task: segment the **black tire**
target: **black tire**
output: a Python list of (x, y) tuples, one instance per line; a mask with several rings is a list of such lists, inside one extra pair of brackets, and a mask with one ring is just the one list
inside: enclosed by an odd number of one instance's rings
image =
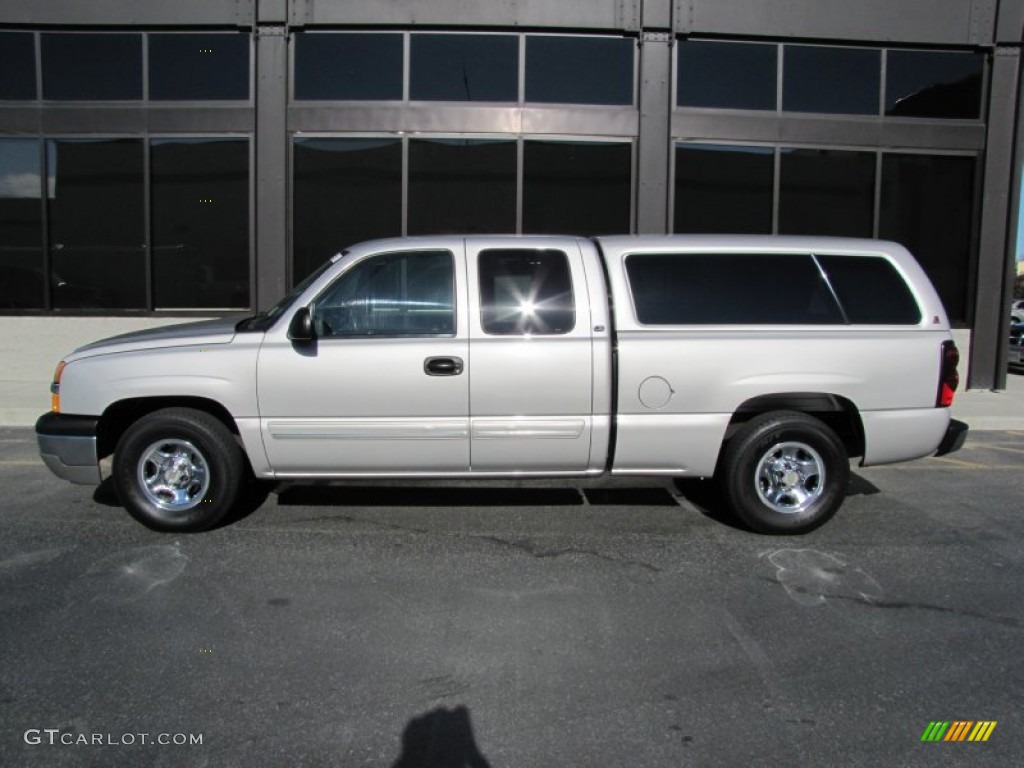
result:
[(247, 466), (241, 450), (230, 432), (221, 421), (204, 412), (187, 408), (165, 408), (142, 417), (128, 428), (118, 442), (113, 459), (113, 480), (122, 503), (135, 519), (153, 530), (168, 532), (199, 532), (213, 527), (234, 509), (247, 473)]
[(778, 411), (761, 415), (744, 424), (729, 440), (724, 449), (718, 472), (718, 479), (724, 500), (741, 521), (754, 531), (771, 534), (799, 534), (808, 532), (827, 522), (838, 510), (846, 496), (849, 479), (849, 460), (842, 442), (828, 426), (818, 419), (800, 412)]

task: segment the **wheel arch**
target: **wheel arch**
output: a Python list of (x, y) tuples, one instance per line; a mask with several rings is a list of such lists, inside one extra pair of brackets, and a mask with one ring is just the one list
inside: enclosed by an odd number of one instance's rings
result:
[(865, 447), (864, 428), (860, 413), (855, 404), (845, 397), (831, 393), (809, 392), (782, 392), (762, 395), (746, 400), (735, 409), (726, 430), (722, 447), (743, 424), (760, 415), (775, 411), (795, 411), (815, 417), (827, 425), (840, 439), (849, 457), (860, 457), (864, 455)]
[(103, 458), (112, 454), (118, 442), (127, 429), (139, 419), (148, 414), (164, 408), (188, 408), (207, 413), (217, 419), (240, 441), (240, 433), (234, 418), (222, 404), (209, 398), (189, 396), (158, 396), (154, 397), (128, 398), (116, 402), (107, 407), (100, 418), (97, 429), (97, 458)]

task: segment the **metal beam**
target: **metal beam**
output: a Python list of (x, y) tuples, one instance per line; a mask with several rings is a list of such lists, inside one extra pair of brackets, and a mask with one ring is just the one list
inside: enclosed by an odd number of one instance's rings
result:
[(254, 0), (142, 0), (34, 0), (0, 0), (0, 23), (30, 25), (34, 26), (65, 25), (136, 27), (179, 26), (184, 23), (193, 26), (250, 27), (254, 21)]
[(675, 110), (672, 116), (672, 137), (678, 139), (720, 141), (740, 141), (808, 145), (881, 147), (887, 149), (933, 150), (942, 151), (982, 151), (985, 146), (985, 127), (981, 122), (925, 120), (902, 121), (889, 118), (846, 116), (813, 116), (767, 112), (760, 114), (741, 114), (724, 110), (700, 109)]
[(848, 0), (676, 0), (675, 28), (680, 34), (744, 36), (774, 39), (797, 38), (862, 42), (891, 42), (955, 45), (984, 45), (992, 43), (994, 12), (995, 0), (899, 0), (857, 0), (856, 4)]
[(482, 2), (478, 0), (392, 0), (384, 3), (380, 0), (291, 0), (290, 21), (291, 26), (336, 25), (383, 25), (407, 27), (421, 25), (450, 26), (481, 26), (610, 30), (636, 30), (640, 19), (639, 0), (563, 0), (559, 3), (548, 0), (505, 0), (501, 2)]
[(637, 135), (637, 112), (630, 107), (498, 107), (403, 104), (343, 103), (331, 104), (307, 102), (298, 102), (289, 110), (288, 129), (297, 132), (407, 132), (471, 134), (566, 134), (587, 136), (630, 137)]

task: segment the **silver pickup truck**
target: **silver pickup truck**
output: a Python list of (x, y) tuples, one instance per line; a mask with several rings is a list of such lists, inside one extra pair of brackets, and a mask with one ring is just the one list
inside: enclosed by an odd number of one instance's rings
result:
[(251, 483), (260, 480), (340, 480), (348, 478), (447, 478), (627, 475), (718, 478), (724, 502), (754, 531), (797, 534), (818, 527), (835, 513), (846, 495), (851, 457), (865, 467), (957, 450), (967, 426), (949, 418), (959, 361), (942, 304), (918, 263), (898, 244), (868, 240), (775, 237), (677, 236), (662, 237), (434, 236), (366, 242), (335, 256), (268, 312), (127, 334), (81, 347), (60, 362), (52, 385), (53, 407), (35, 425), (42, 457), (54, 474), (76, 483), (100, 483), (99, 459), (112, 454), (112, 480), (127, 511), (148, 527), (168, 531), (202, 530), (221, 522)]

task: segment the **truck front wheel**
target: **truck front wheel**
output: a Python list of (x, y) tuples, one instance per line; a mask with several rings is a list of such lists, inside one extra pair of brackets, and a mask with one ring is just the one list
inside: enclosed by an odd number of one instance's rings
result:
[(123, 504), (134, 518), (153, 530), (172, 532), (195, 532), (212, 528), (229, 513), (237, 501), (245, 476), (244, 458), (231, 433), (219, 420), (204, 412), (187, 408), (165, 408), (144, 416), (128, 428), (118, 442), (113, 459), (113, 481)]
[(744, 424), (728, 442), (723, 454), (719, 478), (724, 499), (739, 518), (754, 531), (775, 534), (799, 534), (813, 530), (829, 520), (837, 511), (845, 498), (849, 477), (849, 461), (842, 443), (833, 431), (819, 419), (799, 412), (781, 411), (761, 415)]

